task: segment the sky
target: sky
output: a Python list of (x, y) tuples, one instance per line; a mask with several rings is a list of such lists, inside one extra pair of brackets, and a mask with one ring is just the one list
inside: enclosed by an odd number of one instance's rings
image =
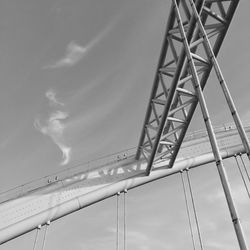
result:
[[(1, 117), (0, 136), (0, 153), (1, 163), (0, 190), (3, 191), (29, 181), (123, 149), (137, 146), (143, 122), (169, 10), (169, 1), (159, 0), (129, 0), (125, 1), (109, 0), (1, 0), (0, 9), (0, 110)], [(191, 246), (180, 178), (176, 175), (131, 191), (127, 194), (127, 249), (151, 250), (156, 249), (186, 249)], [(48, 229), (46, 249), (74, 250), (115, 249), (116, 209), (116, 201), (115, 197), (82, 210), (53, 223)], [(204, 242), (206, 249), (237, 249), (237, 244), (214, 164), (191, 171), (191, 173)], [(250, 34), (246, 26), (250, 21), (249, 13), (250, 1), (241, 0), (220, 52), (218, 59), (242, 119), (250, 122), (249, 79), (249, 55)], [(226, 105), (213, 74), (206, 88), (205, 93), (213, 124), (218, 125), (231, 121)], [(250, 222), (247, 213), (249, 203), (233, 161), (229, 159), (226, 163), (244, 228), (249, 235)], [(31, 249), (35, 236), (33, 232), (0, 246), (0, 250)], [(199, 108), (188, 131), (204, 128)]]

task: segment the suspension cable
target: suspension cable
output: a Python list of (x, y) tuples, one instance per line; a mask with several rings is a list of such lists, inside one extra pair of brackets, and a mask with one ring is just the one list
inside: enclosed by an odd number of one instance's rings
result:
[(38, 235), (41, 228), (41, 225), (39, 225), (36, 229), (35, 242), (34, 240), (33, 250), (37, 249), (36, 248), (37, 241), (38, 239)]
[(186, 209), (188, 217), (189, 227), (192, 240), (193, 248), (194, 250), (196, 249), (195, 246), (194, 234), (193, 231), (192, 226), (190, 213), (188, 203), (186, 190), (183, 177), (183, 171), (180, 172), (182, 184), (185, 200)]
[(124, 203), (123, 201), (124, 206), (123, 210), (124, 212), (123, 216), (124, 222), (123, 220), (124, 228), (124, 240), (123, 238), (124, 242), (124, 250), (126, 250), (126, 199), (127, 189), (125, 189), (124, 192), (124, 197), (123, 195), (124, 199)]
[(116, 196), (117, 197), (116, 202), (116, 224), (117, 222), (116, 227), (116, 250), (119, 250), (119, 200), (120, 192), (118, 192)]
[(234, 155), (238, 168), (242, 179), (246, 190), (249, 197), (250, 199), (250, 195), (248, 187), (246, 183), (245, 178), (242, 171), (239, 163), (237, 157), (237, 155)]
[(191, 197), (192, 204), (195, 217), (195, 220), (198, 234), (199, 240), (200, 245), (201, 249), (202, 250), (204, 249), (203, 246), (201, 234), (200, 229), (198, 217), (195, 205), (192, 189), (191, 182), (188, 171), (189, 171), (187, 168), (186, 172), (188, 183), (189, 188)]
[(241, 152), (239, 155), (242, 163), (247, 176), (250, 183), (250, 176), (245, 164), (245, 163), (242, 157), (242, 156)]
[(44, 235), (42, 245), (42, 250), (44, 250), (45, 245), (46, 241), (46, 237), (48, 226), (50, 225), (50, 221), (48, 221), (47, 223), (46, 221)]

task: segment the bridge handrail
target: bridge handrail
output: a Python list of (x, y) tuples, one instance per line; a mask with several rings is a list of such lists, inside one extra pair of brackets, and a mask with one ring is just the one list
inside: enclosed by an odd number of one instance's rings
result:
[[(184, 142), (191, 140), (198, 139), (200, 138), (208, 135), (206, 130), (202, 129), (203, 130), (198, 130), (193, 132), (187, 133), (183, 141)], [(233, 123), (226, 123), (222, 125), (224, 126), (213, 126), (215, 133), (219, 134), (218, 133), (236, 129), (236, 125)], [(250, 127), (250, 125), (246, 125), (243, 127), (246, 128)], [(249, 122), (247, 123), (249, 124)], [(246, 122), (245, 124), (247, 124)]]
[[(105, 166), (114, 163), (130, 158), (134, 156), (136, 151), (136, 147), (132, 147), (109, 155), (99, 157), (99, 158), (82, 163), (69, 168), (64, 169), (40, 178), (32, 180), (23, 184), (7, 190), (0, 193), (0, 203), (7, 200), (21, 196), (25, 193), (29, 192), (31, 190), (42, 187), (42, 186), (62, 180), (66, 178), (71, 177), (82, 172), (88, 172)], [(186, 135), (184, 141), (185, 142), (207, 136), (207, 131), (203, 129), (204, 130), (198, 130), (194, 132), (188, 133)], [(213, 126), (216, 133), (224, 132), (230, 130), (235, 130), (236, 126), (232, 123), (226, 123), (221, 126)], [(250, 126), (248, 125), (246, 128)]]
[(43, 186), (52, 183), (74, 176), (82, 172), (86, 173), (113, 163), (121, 161), (131, 157), (135, 155), (136, 147), (133, 147), (111, 154), (99, 157), (99, 158), (82, 163), (80, 163), (72, 167), (67, 168), (53, 173), (27, 182), (2, 192), (0, 192), (0, 203), (7, 200), (21, 196), (25, 193), (29, 192), (29, 191)]

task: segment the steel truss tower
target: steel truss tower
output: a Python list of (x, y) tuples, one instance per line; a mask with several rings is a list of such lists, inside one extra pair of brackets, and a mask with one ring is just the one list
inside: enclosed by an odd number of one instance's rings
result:
[(173, 0), (159, 61), (156, 72), (149, 103), (136, 155), (136, 159), (145, 159), (147, 163), (146, 174), (149, 175), (156, 162), (163, 161), (168, 161), (168, 167), (172, 168), (178, 152), (196, 107), (199, 102), (205, 123), (218, 170), (239, 244), (241, 249), (248, 249), (245, 241), (243, 232), (236, 208), (233, 201), (230, 187), (224, 167), (203, 93), (204, 88), (212, 69), (214, 69), (242, 141), (246, 152), (249, 158), (250, 149), (249, 142), (232, 99), (216, 58), (233, 16), (239, 1), (235, 0)]

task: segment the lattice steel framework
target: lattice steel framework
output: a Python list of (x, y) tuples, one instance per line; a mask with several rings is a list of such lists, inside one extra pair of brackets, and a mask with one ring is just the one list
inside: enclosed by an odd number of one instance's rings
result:
[[(232, 197), (231, 190), (223, 164), (222, 157), (229, 157), (240, 151), (235, 149), (220, 151), (217, 142), (203, 93), (204, 88), (212, 69), (214, 69), (242, 141), (245, 151), (250, 159), (250, 145), (216, 58), (233, 16), (239, 0), (172, 0), (172, 4), (159, 60), (144, 124), (135, 159), (145, 159), (145, 162), (130, 160), (120, 165), (121, 172), (115, 164), (95, 171), (94, 174), (84, 173), (58, 181), (57, 176), (54, 183), (50, 183), (51, 194), (43, 196), (45, 189), (48, 194), (47, 186), (33, 190), (40, 197), (34, 202), (30, 200), (33, 204), (27, 206), (25, 198), (20, 205), (21, 209), (16, 208), (17, 203), (13, 199), (15, 206), (10, 206), (7, 202), (3, 206), (2, 214), (7, 215), (7, 220), (2, 220), (0, 244), (16, 237), (35, 228), (39, 225), (46, 224), (65, 215), (120, 192), (126, 192), (127, 189), (132, 188), (200, 164), (215, 160), (218, 170), (239, 244), (242, 250), (248, 250), (238, 214)], [(198, 102), (200, 104), (211, 145), (214, 157), (207, 153), (200, 154), (200, 158), (193, 157), (190, 163), (190, 152), (185, 160), (177, 162), (174, 169), (172, 167)], [(158, 171), (154, 171), (149, 177), (141, 176), (137, 173), (144, 173), (146, 164), (146, 174), (149, 175), (154, 163), (158, 164)], [(167, 166), (173, 169), (162, 169), (162, 164)], [(29, 213), (22, 214), (23, 209), (27, 209)], [(59, 191), (59, 201), (55, 190)], [(99, 175), (104, 181), (97, 180)], [(90, 190), (88, 184), (94, 189)]]
[(148, 162), (146, 174), (150, 174), (154, 162), (162, 160), (169, 161), (169, 167), (172, 167), (198, 102), (196, 90), (193, 84), (194, 80), (194, 74), (198, 75), (202, 92), (204, 88), (211, 71), (214, 68), (232, 114), (248, 156), (250, 151), (249, 143), (232, 99), (220, 70), (216, 57), (218, 53), (231, 21), (239, 1), (237, 0), (196, 0), (194, 8), (190, 5), (194, 1), (184, 0), (177, 0), (176, 3), (181, 17), (181, 21), (194, 65), (194, 71), (191, 69), (187, 53), (185, 49), (184, 40), (179, 25), (174, 3), (172, 4), (167, 25), (162, 48), (155, 76), (149, 103), (136, 155), (136, 159), (144, 158)]
[(233, 199), (231, 190), (211, 121), (205, 99), (203, 94), (203, 90), (212, 69), (214, 69), (242, 141), (248, 156), (250, 155), (250, 145), (229, 91), (216, 58), (231, 21), (239, 0), (172, 0), (172, 4), (162, 49), (158, 65), (148, 108), (136, 156), (137, 159), (143, 158), (147, 161), (146, 175), (150, 174), (153, 164), (163, 160), (168, 162), (168, 168), (172, 167), (196, 107), (199, 102), (208, 134), (220, 178), (239, 244), (240, 248), (246, 250), (248, 249), (238, 214)]

